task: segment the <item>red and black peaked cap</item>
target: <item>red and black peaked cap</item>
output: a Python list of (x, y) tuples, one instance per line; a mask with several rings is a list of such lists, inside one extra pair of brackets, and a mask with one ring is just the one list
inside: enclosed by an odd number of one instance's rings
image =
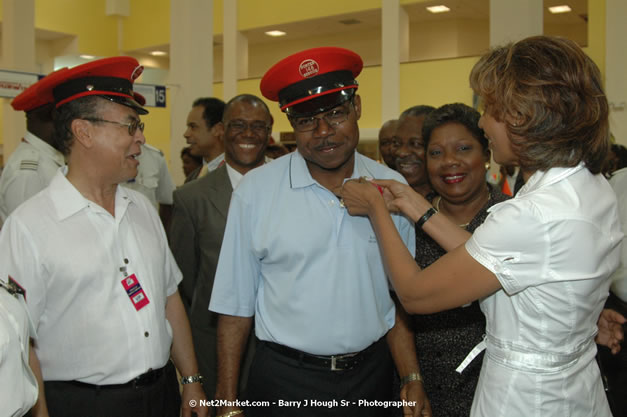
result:
[(280, 61), (267, 71), (261, 81), (260, 88), (263, 96), (270, 100), (279, 102), (281, 110), (291, 117), (308, 116), (326, 111), (343, 103), (351, 98), (358, 87), (356, 79), (363, 67), (363, 62), (360, 56), (347, 49), (335, 47), (322, 47), (305, 50), (287, 57)]
[(39, 87), (38, 93), (49, 98), (51, 95), (57, 108), (67, 103), (82, 97), (95, 95), (134, 109), (140, 114), (147, 114), (148, 112), (139, 102), (137, 93), (133, 93), (133, 83), (142, 72), (143, 68), (134, 57), (112, 57), (93, 61), (68, 69), (57, 70), (41, 80), (40, 83), (47, 79), (45, 85)]

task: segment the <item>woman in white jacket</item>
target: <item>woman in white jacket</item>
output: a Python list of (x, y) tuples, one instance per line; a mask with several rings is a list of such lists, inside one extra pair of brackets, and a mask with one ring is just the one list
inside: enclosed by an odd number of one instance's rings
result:
[[(608, 129), (608, 103), (603, 91), (598, 68), (573, 41), (539, 35), (490, 51), (474, 67), (470, 77), (472, 88), (482, 100), (485, 110), (479, 124), (488, 138), (494, 159), (498, 164), (519, 166), (526, 182), (514, 199), (493, 206), (485, 222), (470, 237), (408, 187), (389, 181), (376, 181), (384, 190), (384, 197), (365, 180), (345, 183), (341, 192), (350, 214), (369, 215), (377, 234), (388, 274), (403, 305), (411, 313), (429, 313), (460, 306), (479, 298), (486, 321), (486, 338), (468, 356), (466, 363), (484, 348), (486, 353), (471, 412), (472, 416), (538, 417), (543, 416), (611, 416), (595, 358), (597, 322), (608, 294), (611, 274), (619, 264), (621, 233), (614, 193), (600, 171), (609, 148)], [(410, 253), (403, 251), (387, 209), (403, 211), (449, 252), (423, 271), (419, 270)]]

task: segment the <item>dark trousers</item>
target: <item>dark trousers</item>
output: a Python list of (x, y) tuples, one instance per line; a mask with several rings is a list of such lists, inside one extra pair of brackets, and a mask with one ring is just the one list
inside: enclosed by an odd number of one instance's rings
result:
[[(255, 354), (249, 375), (246, 399), (250, 401), (267, 401), (269, 405), (252, 405), (244, 409), (247, 417), (310, 417), (343, 416), (378, 417), (389, 416), (392, 409), (384, 407), (382, 403), (378, 406), (372, 401), (390, 401), (392, 397), (391, 383), (392, 379), (392, 362), (387, 345), (383, 339), (365, 360), (350, 370), (336, 371), (304, 363), (296, 359), (285, 356), (268, 347), (267, 343), (258, 341)], [(295, 404), (289, 401), (300, 401), (300, 407)]]
[(50, 417), (179, 417), (181, 402), (175, 368), (170, 362), (166, 367), (164, 373), (155, 382), (144, 386), (115, 388), (77, 383), (70, 381), (47, 381), (44, 384), (47, 404)]

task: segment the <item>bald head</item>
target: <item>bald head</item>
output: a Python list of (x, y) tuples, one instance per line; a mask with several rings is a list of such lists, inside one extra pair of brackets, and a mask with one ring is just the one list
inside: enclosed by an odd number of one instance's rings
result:
[(394, 120), (389, 120), (384, 123), (380, 129), (378, 138), (379, 140), (379, 149), (382, 157), (386, 165), (392, 169), (396, 169), (395, 163), (394, 140), (394, 136), (399, 123), (395, 118)]

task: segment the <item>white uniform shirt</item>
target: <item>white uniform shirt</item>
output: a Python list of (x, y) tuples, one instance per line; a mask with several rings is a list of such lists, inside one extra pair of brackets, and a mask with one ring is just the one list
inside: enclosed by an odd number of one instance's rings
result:
[[(160, 368), (168, 362), (172, 338), (172, 330), (165, 317), (166, 298), (175, 292), (182, 277), (169, 249), (163, 228), (156, 212), (139, 193), (118, 186), (115, 198), (115, 217), (96, 204), (84, 198), (60, 171), (53, 179), (49, 187), (18, 208), (7, 220), (0, 234), (0, 276), (10, 275), (26, 289), (26, 302), (38, 334), (36, 351), (41, 364), (44, 380), (76, 380), (93, 384), (112, 384), (125, 383), (152, 368)], [(135, 274), (150, 303), (137, 312), (123, 286), (123, 267), (129, 274)]]
[[(627, 236), (627, 167), (616, 171), (610, 179), (610, 184), (616, 193), (619, 210), (619, 214), (623, 233)], [(623, 242), (621, 250), (621, 263), (619, 267), (612, 276), (612, 290), (622, 301), (627, 302), (627, 243), (623, 237)]]
[(121, 185), (139, 192), (146, 196), (153, 205), (158, 209), (160, 204), (169, 205), (173, 205), (173, 192), (176, 188), (168, 169), (166, 161), (161, 151), (147, 144), (141, 147), (142, 151), (138, 158), (139, 164), (137, 177)]
[(9, 214), (19, 205), (46, 187), (60, 167), (64, 165), (64, 158), (62, 154), (51, 146), (28, 131), (24, 138), (8, 159), (0, 177), (0, 220), (4, 221)]
[(622, 238), (614, 193), (602, 175), (593, 175), (582, 165), (572, 168), (554, 168), (546, 172), (535, 172), (514, 199), (493, 206), (486, 220), (466, 243), (467, 253), (496, 275), (503, 288), (480, 302), (486, 318), (486, 353), (470, 416), (544, 417), (548, 416), (607, 417), (611, 415), (595, 359), (596, 347), (594, 340), (597, 330), (596, 323), (608, 294), (611, 274), (619, 263), (619, 245)]
[(2, 416), (24, 416), (35, 403), (38, 395), (38, 387), (36, 379), (29, 365), (29, 320), (23, 298), (19, 299), (12, 295), (4, 288), (0, 288), (0, 410)]

